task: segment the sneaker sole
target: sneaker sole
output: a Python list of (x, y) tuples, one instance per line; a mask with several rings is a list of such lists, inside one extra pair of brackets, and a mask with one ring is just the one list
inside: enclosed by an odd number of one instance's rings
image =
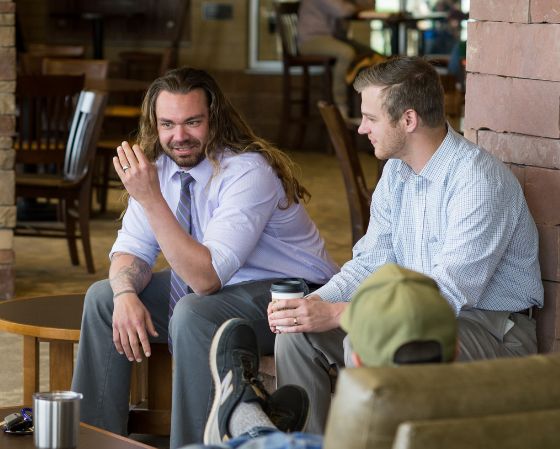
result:
[(221, 325), (211, 342), (209, 361), (210, 359), (210, 367), (215, 390), (214, 401), (205, 428), (203, 440), (205, 444), (217, 444), (222, 441), (219, 429), (218, 414), (222, 397), (222, 382), (219, 375), (216, 359), (217, 355), (218, 344), (223, 334), (229, 326)]

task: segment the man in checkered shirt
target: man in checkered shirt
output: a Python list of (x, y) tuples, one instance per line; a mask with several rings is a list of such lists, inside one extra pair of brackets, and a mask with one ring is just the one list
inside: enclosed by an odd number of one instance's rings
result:
[(458, 360), (467, 360), (532, 354), (537, 351), (535, 324), (530, 309), (543, 306), (543, 288), (540, 277), (537, 230), (517, 179), (503, 163), (453, 130), (445, 121), (443, 90), (436, 69), (420, 58), (398, 57), (364, 70), (356, 79), (354, 87), (362, 96), (362, 119), (358, 132), (367, 135), (378, 159), (387, 160), (380, 180), (372, 197), (370, 224), (366, 233), (353, 249), (353, 258), (324, 286), (306, 298), (268, 305), (269, 326), (278, 333), (277, 326), (285, 326), (277, 337), (275, 350), (278, 385), (297, 384), (309, 393), (312, 408), (307, 432), (323, 433), (331, 398), (331, 371), (349, 364), (346, 334), (340, 327), (340, 317), (358, 286), (367, 276), (386, 263), (395, 263), (433, 278), (457, 315), (459, 347)]

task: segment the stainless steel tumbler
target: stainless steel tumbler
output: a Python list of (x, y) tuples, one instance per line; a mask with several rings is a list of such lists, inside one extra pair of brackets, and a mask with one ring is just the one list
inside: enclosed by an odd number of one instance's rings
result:
[(54, 391), (52, 392), (42, 392), (33, 394), (34, 418), (34, 442), (36, 447), (42, 449), (76, 449), (79, 430), (80, 412), (80, 401), (83, 397), (82, 394), (70, 391)]

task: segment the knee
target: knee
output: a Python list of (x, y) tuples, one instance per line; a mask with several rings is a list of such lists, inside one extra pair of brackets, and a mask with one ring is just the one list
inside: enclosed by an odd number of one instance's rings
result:
[(181, 325), (187, 325), (195, 324), (197, 320), (197, 316), (201, 316), (202, 306), (200, 299), (201, 297), (196, 294), (192, 293), (187, 295), (180, 300), (175, 306), (173, 312), (171, 320), (181, 322)]
[(356, 56), (356, 52), (351, 46), (347, 45), (343, 45), (338, 49), (336, 57), (337, 59), (337, 63), (342, 65), (346, 68), (351, 64)]
[(212, 312), (212, 308), (209, 303), (210, 299), (193, 293), (185, 296), (175, 306), (169, 325), (169, 331), (174, 341), (178, 341), (181, 336), (192, 335), (198, 338), (208, 334), (209, 329), (213, 333), (220, 323), (215, 323)]
[(96, 315), (105, 314), (112, 316), (113, 308), (113, 293), (110, 284), (108, 280), (102, 280), (96, 282), (90, 286), (86, 293), (84, 301), (84, 316), (89, 313), (95, 313)]

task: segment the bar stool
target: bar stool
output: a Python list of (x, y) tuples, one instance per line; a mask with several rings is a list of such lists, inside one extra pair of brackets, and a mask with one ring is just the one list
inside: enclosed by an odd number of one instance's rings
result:
[[(283, 144), (287, 135), (286, 129), (292, 124), (297, 125), (297, 132), (295, 142), (295, 148), (301, 147), (305, 134), (307, 125), (311, 118), (310, 111), (311, 100), (310, 85), (312, 69), (322, 69), (322, 99), (332, 103), (332, 68), (337, 58), (321, 55), (300, 55), (297, 46), (297, 26), (299, 1), (296, 2), (276, 2), (275, 7), (278, 30), (281, 38), (283, 67), (283, 97), (282, 114), (278, 141)], [(292, 69), (301, 70), (302, 79), (300, 83), (294, 83), (295, 74)], [(299, 106), (299, 113), (293, 112), (293, 106)]]

